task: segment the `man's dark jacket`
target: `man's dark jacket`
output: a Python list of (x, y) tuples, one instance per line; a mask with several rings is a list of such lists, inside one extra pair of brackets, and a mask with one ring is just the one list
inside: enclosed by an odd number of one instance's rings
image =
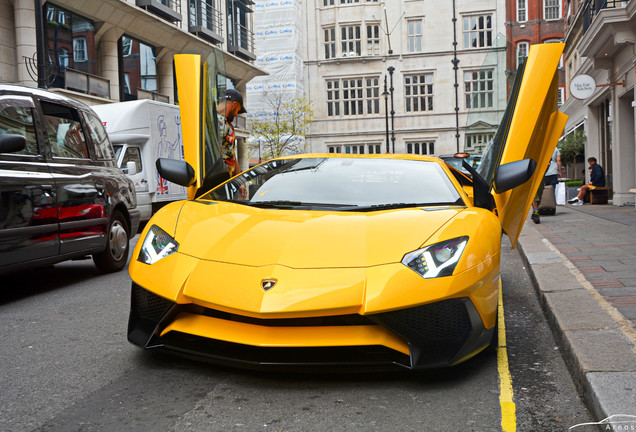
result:
[(606, 182), (603, 168), (597, 163), (595, 163), (592, 169), (591, 175), (590, 176), (590, 180), (593, 186), (601, 187), (605, 187), (606, 186)]

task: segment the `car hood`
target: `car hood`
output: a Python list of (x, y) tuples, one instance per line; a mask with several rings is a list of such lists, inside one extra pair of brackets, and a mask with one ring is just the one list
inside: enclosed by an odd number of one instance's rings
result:
[(364, 267), (399, 262), (406, 253), (420, 248), (422, 244), (446, 223), (464, 209), (436, 207), (364, 212), (305, 211), (301, 210), (263, 209), (223, 202), (188, 201), (184, 204), (179, 216), (175, 238), (179, 245), (179, 252), (201, 259), (250, 266), (282, 265), (294, 268), (327, 268)]

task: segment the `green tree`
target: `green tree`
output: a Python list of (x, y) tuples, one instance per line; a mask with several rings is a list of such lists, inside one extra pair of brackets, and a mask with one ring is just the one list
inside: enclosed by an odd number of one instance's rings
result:
[(299, 97), (285, 100), (281, 94), (272, 94), (267, 97), (267, 102), (269, 106), (269, 115), (258, 118), (249, 119), (248, 126), (251, 133), (252, 143), (248, 145), (253, 152), (258, 151), (259, 155), (264, 159), (279, 157), (285, 154), (295, 154), (304, 152), (304, 138), (314, 117), (312, 104), (306, 97)]
[(561, 160), (566, 166), (566, 173), (568, 165), (573, 164), (573, 176), (571, 177), (577, 178), (577, 162), (580, 162), (581, 156), (583, 156), (585, 151), (586, 135), (584, 131), (580, 129), (577, 129), (567, 135), (559, 142), (558, 147), (561, 154)]

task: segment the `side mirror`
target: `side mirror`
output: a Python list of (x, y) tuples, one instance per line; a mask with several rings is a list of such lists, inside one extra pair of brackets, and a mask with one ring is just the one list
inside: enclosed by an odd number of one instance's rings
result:
[(159, 158), (156, 162), (156, 167), (161, 177), (171, 182), (185, 187), (189, 187), (195, 183), (195, 173), (190, 164), (182, 160), (177, 160), (165, 158)]
[(535, 161), (531, 159), (524, 159), (499, 166), (495, 176), (494, 189), (496, 193), (501, 193), (519, 186), (527, 181), (532, 177), (537, 165)]
[(128, 161), (126, 164), (126, 170), (125, 175), (126, 173), (129, 177), (130, 176), (137, 174), (137, 172), (136, 163), (133, 161)]
[(10, 153), (17, 152), (23, 150), (26, 146), (26, 139), (24, 136), (15, 134), (0, 134), (0, 153)]

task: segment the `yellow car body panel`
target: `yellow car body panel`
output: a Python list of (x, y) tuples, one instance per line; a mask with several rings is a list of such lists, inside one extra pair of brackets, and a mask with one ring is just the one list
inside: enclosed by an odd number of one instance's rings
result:
[(408, 355), (409, 351), (408, 345), (400, 338), (380, 326), (350, 326), (345, 328), (333, 326), (311, 327), (294, 327), (290, 328), (261, 326), (251, 324), (231, 322), (210, 317), (183, 313), (177, 316), (173, 322), (163, 330), (162, 335), (175, 331), (242, 344), (265, 347), (296, 347), (355, 346), (382, 345)]

